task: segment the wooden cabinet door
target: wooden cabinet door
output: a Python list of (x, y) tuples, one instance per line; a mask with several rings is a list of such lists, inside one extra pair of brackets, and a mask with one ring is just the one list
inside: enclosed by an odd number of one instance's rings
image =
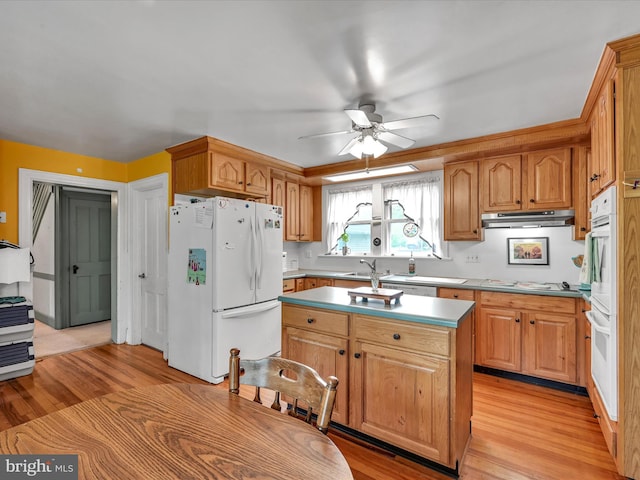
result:
[(524, 199), (525, 209), (534, 210), (561, 208), (570, 208), (572, 204), (571, 167), (571, 148), (561, 148), (557, 149), (534, 152), (527, 155), (527, 194), (528, 198)]
[(592, 117), (592, 132), (591, 136), (592, 148), (592, 160), (589, 171), (589, 177), (591, 196), (595, 196), (615, 180), (615, 137), (614, 110), (615, 72), (613, 77), (607, 81), (597, 100)]
[(209, 164), (209, 154), (205, 152), (176, 160), (172, 161), (172, 171), (173, 193), (187, 193), (207, 187), (208, 170)]
[(449, 455), (450, 432), (449, 425), (449, 390), (450, 368), (448, 359), (439, 357), (415, 354), (392, 348), (361, 342), (355, 342), (351, 363), (351, 426), (360, 431), (446, 465), (450, 464)]
[(298, 231), (300, 241), (311, 241), (313, 236), (313, 196), (312, 187), (304, 185), (299, 185), (299, 233)]
[(524, 325), (523, 358), (522, 372), (531, 375), (575, 384), (577, 375), (576, 360), (576, 320), (574, 316), (569, 316), (538, 312), (525, 314), (523, 320)]
[(521, 316), (518, 311), (509, 309), (482, 307), (476, 317), (476, 363), (484, 366), (516, 372), (521, 372)]
[(319, 278), (313, 277), (308, 277), (304, 278), (304, 289), (306, 290), (314, 288), (316, 288), (319, 286), (318, 283)]
[(444, 240), (480, 240), (482, 235), (480, 225), (478, 187), (478, 161), (462, 162), (444, 166), (444, 187), (445, 191), (444, 202)]
[(590, 230), (590, 220), (589, 211), (591, 198), (588, 190), (587, 175), (589, 160), (591, 156), (590, 148), (585, 146), (579, 146), (576, 151), (573, 162), (573, 192), (574, 198), (573, 205), (575, 212), (574, 229), (573, 240), (584, 240), (588, 231)]
[(283, 332), (282, 355), (286, 358), (292, 359), (312, 367), (325, 379), (331, 375), (337, 376), (339, 382), (336, 392), (336, 398), (331, 420), (341, 424), (347, 425), (349, 420), (348, 415), (349, 411), (348, 406), (348, 339), (286, 326)]
[(300, 211), (299, 208), (299, 187), (298, 183), (292, 182), (286, 182), (285, 215), (285, 240), (290, 241), (298, 241)]
[(245, 165), (245, 180), (246, 178), (245, 192), (267, 196), (269, 193), (270, 176), (269, 171), (269, 167), (247, 162)]
[(521, 173), (522, 169), (522, 160), (520, 155), (511, 155), (513, 156), (500, 157), (481, 161), (481, 176), (482, 210), (485, 212), (501, 212), (518, 210), (522, 209), (522, 177)]
[(272, 178), (271, 181), (272, 185), (271, 190), (271, 197), (270, 204), (285, 207), (286, 192), (285, 189), (285, 181), (281, 179), (277, 178)]
[(244, 191), (245, 186), (244, 167), (244, 161), (221, 154), (216, 152), (212, 154), (211, 179), (211, 186), (216, 187), (225, 188), (238, 191)]
[(296, 279), (296, 291), (302, 291), (306, 289), (305, 286), (305, 279), (303, 278), (300, 278)]

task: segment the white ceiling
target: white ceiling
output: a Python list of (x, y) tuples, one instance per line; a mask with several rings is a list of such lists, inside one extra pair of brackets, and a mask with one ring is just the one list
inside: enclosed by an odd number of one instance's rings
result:
[(579, 117), (606, 42), (640, 33), (640, 1), (533, 1), (460, 0), (456, 1), (222, 1), (86, 0), (56, 1), (0, 0), (0, 138), (124, 163), (162, 151), (168, 147), (206, 134), (305, 167), (342, 161), (336, 154), (350, 139), (349, 135), (298, 140), (299, 136), (350, 129), (350, 121), (342, 110), (356, 107), (363, 96), (372, 98), (386, 121), (433, 113), (441, 118), (434, 126), (396, 131), (416, 140), (416, 148)]

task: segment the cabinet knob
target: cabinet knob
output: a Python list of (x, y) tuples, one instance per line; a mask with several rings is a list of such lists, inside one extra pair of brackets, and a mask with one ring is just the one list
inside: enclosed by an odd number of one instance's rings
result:
[(518, 199), (514, 202), (517, 204), (521, 204), (521, 200)]
[(600, 416), (596, 413), (594, 413), (593, 416), (593, 418), (598, 419)]
[(248, 181), (246, 185), (248, 186), (250, 186), (253, 185), (249, 182)]
[(473, 231), (474, 234), (477, 234), (478, 232), (477, 228), (476, 230), (475, 228)]
[(530, 322), (529, 322), (532, 326), (533, 324), (534, 326), (535, 322), (534, 320), (530, 320)]
[(582, 227), (581, 226), (580, 231), (584, 231), (582, 232), (586, 231), (586, 227)]
[(345, 354), (345, 350), (343, 349), (341, 349), (338, 351), (339, 355), (343, 355)]
[(400, 334), (396, 333), (393, 334), (393, 339), (395, 340), (399, 340), (401, 338)]
[(311, 324), (312, 323), (314, 322), (314, 319), (310, 317), (308, 318), (307, 319), (307, 323)]
[(529, 203), (535, 203), (535, 200), (533, 199), (528, 200), (531, 202)]
[(453, 298), (458, 298), (458, 294), (453, 294)]
[(591, 339), (592, 338), (588, 335), (585, 335), (585, 340)]
[(359, 353), (355, 353), (354, 356), (355, 358), (359, 359), (361, 356), (361, 354)]
[(515, 322), (518, 323), (520, 323), (520, 318), (515, 318)]
[(238, 184), (241, 185), (243, 184), (243, 181), (239, 181)]

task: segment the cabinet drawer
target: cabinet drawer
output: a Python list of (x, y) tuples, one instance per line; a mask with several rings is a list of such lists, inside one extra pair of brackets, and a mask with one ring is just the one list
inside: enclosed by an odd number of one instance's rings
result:
[(482, 291), (480, 293), (480, 304), (484, 306), (491, 306), (513, 308), (520, 310), (528, 310), (559, 313), (575, 314), (576, 308), (576, 302), (574, 298), (566, 298), (538, 295), (517, 294)]
[(442, 298), (457, 299), (462, 300), (475, 301), (475, 291), (473, 290), (462, 289), (446, 288), (438, 288), (438, 297)]
[(413, 323), (384, 320), (363, 316), (355, 316), (354, 321), (355, 339), (368, 341), (424, 353), (428, 353), (446, 356), (450, 356), (450, 333), (449, 329)]
[(349, 332), (348, 325), (349, 314), (335, 311), (324, 310), (286, 305), (283, 305), (283, 325), (296, 327), (321, 332), (344, 336), (347, 336)]
[(291, 292), (295, 292), (296, 288), (296, 284), (295, 279), (285, 279), (287, 280), (283, 280), (283, 292), (286, 293)]

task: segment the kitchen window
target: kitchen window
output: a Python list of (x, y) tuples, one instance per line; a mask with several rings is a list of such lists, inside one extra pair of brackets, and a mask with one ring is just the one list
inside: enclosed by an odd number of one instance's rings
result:
[[(442, 172), (429, 172), (409, 177), (398, 177), (374, 183), (361, 182), (337, 186), (325, 187), (325, 199), (327, 206), (326, 234), (325, 238), (328, 254), (341, 254), (345, 245), (347, 254), (356, 255), (389, 256), (407, 257), (411, 255), (421, 257), (442, 256), (443, 249), (442, 232)], [(340, 239), (343, 233), (347, 234), (348, 240)]]

